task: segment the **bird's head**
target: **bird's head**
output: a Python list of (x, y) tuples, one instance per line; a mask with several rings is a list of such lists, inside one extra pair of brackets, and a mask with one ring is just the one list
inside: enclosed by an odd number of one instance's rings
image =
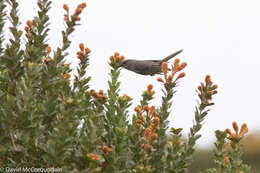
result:
[(134, 62), (134, 61), (129, 59), (128, 60), (124, 60), (119, 66), (120, 67), (122, 67), (126, 69), (131, 69), (132, 66), (133, 68)]

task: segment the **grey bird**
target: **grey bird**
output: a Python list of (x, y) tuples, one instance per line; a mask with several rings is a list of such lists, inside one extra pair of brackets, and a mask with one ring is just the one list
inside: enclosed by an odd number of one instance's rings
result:
[(153, 75), (162, 73), (161, 68), (161, 66), (162, 62), (166, 62), (170, 60), (172, 58), (181, 53), (184, 50), (180, 50), (166, 57), (161, 60), (142, 60), (128, 59), (123, 61), (120, 65), (120, 67), (122, 67), (126, 69), (142, 75), (149, 75), (153, 76)]

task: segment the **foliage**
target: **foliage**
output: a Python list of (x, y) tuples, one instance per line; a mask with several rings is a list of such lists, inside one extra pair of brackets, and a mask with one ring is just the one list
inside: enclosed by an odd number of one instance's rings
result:
[[(89, 56), (92, 51), (80, 42), (77, 57), (80, 61), (73, 82), (71, 78), (69, 64), (65, 64), (65, 58), (68, 54), (66, 51), (71, 43), (69, 37), (79, 23), (80, 15), (86, 6), (85, 2), (79, 5), (71, 15), (68, 5), (63, 6), (65, 12), (64, 19), (66, 26), (65, 30), (61, 32), (62, 40), (62, 45), (53, 51), (47, 41), (49, 21), (48, 12), (51, 6), (51, 0), (38, 0), (38, 13), (32, 20), (28, 20), (24, 29), (26, 41), (25, 45), (22, 44), (23, 33), (20, 29), (18, 10), (19, 3), (15, 0), (5, 0), (0, 2), (0, 96), (1, 100), (0, 111), (0, 166), (16, 168), (20, 167), (61, 168), (63, 172), (131, 172), (135, 173), (162, 172), (184, 173), (188, 171), (195, 148), (196, 141), (200, 138), (199, 132), (209, 111), (209, 107), (213, 105), (212, 96), (217, 93), (217, 85), (213, 84), (208, 74), (205, 78), (205, 82), (200, 84), (198, 91), (199, 100), (195, 110), (195, 119), (194, 124), (190, 129), (187, 141), (183, 140), (181, 128), (171, 128), (169, 136), (168, 133), (169, 127), (168, 122), (173, 97), (181, 78), (185, 76), (183, 70), (187, 64), (176, 58), (171, 68), (171, 74), (168, 74), (168, 66), (167, 62), (162, 62), (162, 71), (165, 79), (157, 78), (162, 85), (162, 104), (157, 109), (154, 105), (149, 105), (155, 92), (151, 83), (143, 93), (140, 104), (135, 107), (135, 114), (131, 116), (128, 109), (132, 99), (126, 94), (120, 96), (120, 65), (125, 58), (116, 52), (110, 59), (110, 78), (107, 91), (91, 89), (89, 85), (91, 78), (86, 71), (89, 64)], [(248, 130), (244, 123), (239, 133), (233, 122), (235, 133), (216, 131), (217, 138), (215, 156), (216, 167), (207, 172), (227, 172), (250, 171), (247, 165), (242, 164), (240, 141)], [(4, 43), (4, 28), (7, 17), (12, 25), (8, 28), (12, 36), (5, 46)], [(230, 140), (231, 150), (226, 152), (225, 148), (226, 140)], [(10, 13), (5, 9), (8, 4), (11, 8)]]

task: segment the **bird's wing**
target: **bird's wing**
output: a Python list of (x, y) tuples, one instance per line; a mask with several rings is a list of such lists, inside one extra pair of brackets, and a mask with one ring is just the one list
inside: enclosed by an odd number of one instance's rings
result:
[(137, 61), (139, 62), (135, 64), (135, 68), (131, 70), (133, 71), (140, 74), (145, 75), (152, 75), (157, 74), (161, 72), (161, 67), (160, 62), (162, 61), (158, 60), (140, 60), (142, 61)]
[(149, 74), (149, 63), (146, 62), (148, 61), (143, 60), (145, 61), (140, 60), (135, 64), (135, 68), (131, 70), (134, 71), (137, 73), (145, 75)]
[(153, 62), (151, 63), (152, 65), (152, 67), (161, 67), (161, 60), (152, 60), (149, 62)]
[(172, 58), (179, 54), (183, 51), (183, 50), (184, 49), (180, 50), (168, 56), (161, 60), (163, 61), (160, 62), (166, 62)]
[(150, 70), (151, 71), (151, 75), (158, 74), (162, 73), (161, 72), (161, 60), (152, 60), (151, 63), (152, 61), (152, 66)]

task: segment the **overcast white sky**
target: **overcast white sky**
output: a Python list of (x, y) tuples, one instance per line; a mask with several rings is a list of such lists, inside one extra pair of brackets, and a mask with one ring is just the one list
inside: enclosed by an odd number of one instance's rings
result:
[[(170, 115), (171, 126), (184, 128), (186, 135), (192, 125), (197, 96), (195, 90), (200, 82), (204, 80), (205, 74), (210, 74), (213, 81), (217, 83), (219, 92), (214, 98), (215, 103), (205, 121), (201, 131), (202, 137), (199, 141), (199, 146), (211, 146), (215, 138), (213, 132), (217, 129), (231, 128), (231, 122), (236, 121), (240, 124), (247, 123), (251, 132), (258, 131), (260, 122), (259, 97), (260, 82), (259, 78), (260, 70), (260, 55), (259, 51), (260, 39), (260, 17), (259, 2), (255, 0), (211, 0), (137, 0), (90, 0), (86, 1), (65, 0), (61, 1), (53, 1), (50, 14), (51, 20), (49, 42), (53, 48), (61, 44), (61, 31), (64, 27), (62, 4), (67, 3), (73, 12), (78, 3), (87, 2), (87, 7), (81, 16), (81, 24), (70, 38), (72, 43), (68, 60), (76, 64), (75, 54), (78, 49), (78, 45), (81, 41), (92, 50), (88, 72), (92, 77), (91, 86), (96, 89), (106, 89), (109, 70), (107, 63), (110, 57), (116, 50), (127, 58), (136, 59), (160, 59), (180, 49), (185, 49), (179, 57), (182, 61), (186, 61), (188, 65), (185, 71), (187, 75), (181, 82), (174, 97), (174, 102), (171, 117)], [(143, 76), (123, 69), (120, 78), (122, 92), (134, 97), (133, 106), (137, 105), (146, 86), (151, 83), (155, 86), (156, 99), (152, 104), (159, 105), (161, 96), (161, 84), (156, 81), (157, 77)], [(32, 19), (37, 10), (36, 1), (28, 1), (22, 0), (20, 6), (20, 16), (24, 26), (26, 20)]]

